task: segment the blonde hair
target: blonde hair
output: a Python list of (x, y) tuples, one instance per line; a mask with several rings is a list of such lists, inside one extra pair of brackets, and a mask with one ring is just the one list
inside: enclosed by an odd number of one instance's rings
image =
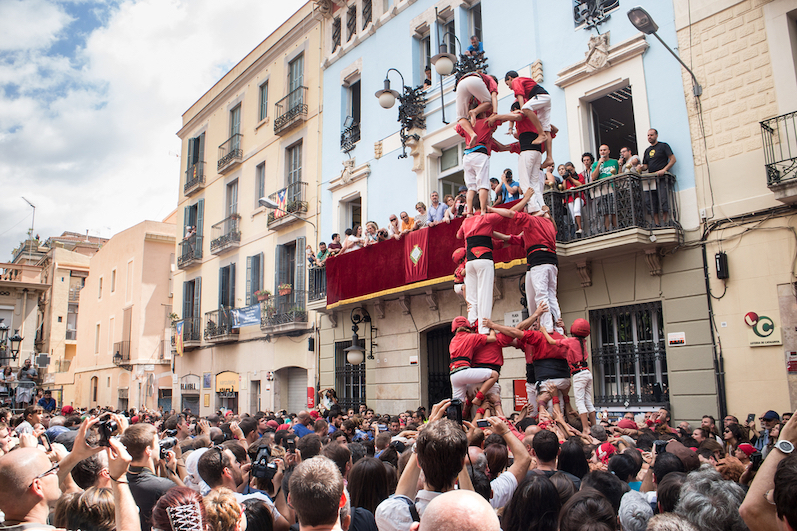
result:
[(215, 531), (234, 531), (242, 515), (241, 508), (237, 502), (233, 492), (225, 488), (221, 488), (211, 491), (203, 500), (209, 525)]
[(421, 208), (425, 210), (426, 210), (426, 207), (424, 203), (422, 202), (418, 202), (415, 206), (416, 210), (417, 208)]

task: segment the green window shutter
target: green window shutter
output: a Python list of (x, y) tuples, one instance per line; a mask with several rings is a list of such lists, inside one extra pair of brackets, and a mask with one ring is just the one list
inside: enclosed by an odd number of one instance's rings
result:
[(192, 315), (193, 299), (193, 294), (191, 288), (193, 281), (187, 281), (183, 283), (183, 307), (182, 318), (185, 319)]
[(305, 308), (306, 270), (307, 260), (305, 256), (306, 237), (301, 237), (296, 239), (295, 281), (295, 306), (299, 307), (303, 309)]
[(198, 138), (197, 157), (195, 162), (204, 162), (204, 153), (205, 135), (204, 131)]
[(190, 169), (194, 162), (195, 148), (195, 138), (189, 138), (188, 143), (187, 153), (186, 160), (186, 170)]
[(226, 274), (226, 268), (224, 267), (219, 268), (218, 291), (218, 307), (220, 308), (224, 307), (224, 302)]
[(265, 285), (264, 282), (264, 253), (260, 252), (257, 256), (257, 267), (255, 271), (258, 276), (257, 283), (258, 285), (258, 289), (263, 289)]
[(229, 270), (228, 287), (229, 287), (228, 296), (228, 303), (229, 307), (234, 308), (236, 307), (235, 300), (235, 264), (233, 263), (228, 266)]
[(179, 235), (179, 238), (182, 238), (185, 234), (187, 227), (191, 225), (191, 207), (187, 205), (184, 209), (184, 215), (183, 234)]
[(284, 252), (284, 245), (277, 245), (275, 251), (275, 276), (274, 293), (275, 297), (281, 280), (280, 272), (281, 266), (282, 256)]
[(197, 277), (194, 281), (193, 300), (193, 317), (197, 318), (201, 316), (201, 277)]

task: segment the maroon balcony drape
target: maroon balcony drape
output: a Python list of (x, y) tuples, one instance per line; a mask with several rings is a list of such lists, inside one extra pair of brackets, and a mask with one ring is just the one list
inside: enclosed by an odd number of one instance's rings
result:
[[(463, 218), (453, 220), (450, 224), (443, 223), (421, 230), (428, 231), (428, 243), (426, 253), (428, 264), (425, 278), (410, 284), (405, 284), (406, 261), (410, 260), (404, 240), (389, 240), (341, 255), (329, 258), (326, 262), (327, 286), (327, 305), (392, 289), (404, 287), (410, 288), (418, 282), (445, 277), (453, 274), (456, 266), (450, 257), (454, 250), (465, 245), (464, 240), (457, 240), (456, 235)], [(518, 246), (504, 246), (493, 253), (496, 262), (506, 262), (525, 257), (525, 250)], [(517, 234), (521, 231), (509, 219), (505, 219), (497, 229), (505, 234)], [(511, 207), (513, 203), (501, 206)]]

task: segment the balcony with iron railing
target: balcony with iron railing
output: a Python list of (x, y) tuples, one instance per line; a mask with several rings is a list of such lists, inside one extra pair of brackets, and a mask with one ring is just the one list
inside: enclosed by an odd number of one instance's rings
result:
[(188, 196), (204, 188), (205, 182), (204, 166), (205, 162), (201, 161), (195, 163), (185, 171), (186, 176), (184, 188), (184, 195)]
[(765, 167), (768, 187), (773, 191), (777, 200), (787, 204), (797, 203), (797, 111), (779, 116), (760, 122), (762, 133)]
[(291, 289), (289, 293), (281, 292), (284, 294), (271, 296), (268, 300), (262, 302), (261, 313), (261, 330), (271, 334), (292, 332), (298, 330), (304, 330), (308, 329), (307, 294), (306, 290), (295, 290)]
[(130, 340), (124, 340), (126, 341), (115, 342), (113, 348), (113, 363), (118, 366), (122, 367), (129, 366), (131, 357), (130, 354)]
[[(200, 345), (202, 340), (202, 323), (200, 317), (193, 317), (175, 321), (173, 329), (176, 330), (178, 324), (182, 323), (182, 339), (184, 347), (195, 347)], [(175, 348), (176, 346), (176, 336), (175, 338)]]
[(341, 138), (340, 143), (342, 152), (348, 153), (353, 150), (356, 144), (360, 139), (360, 123), (353, 123), (349, 126), (344, 128), (341, 134)]
[[(632, 174), (619, 175), (566, 191), (549, 191), (544, 194), (544, 199), (556, 224), (557, 253), (561, 264), (576, 265), (584, 287), (591, 285), (591, 261), (627, 253), (643, 252), (651, 275), (661, 275), (661, 253), (679, 244), (684, 235), (679, 220), (675, 176), (666, 172), (663, 176)], [(389, 293), (419, 294), (427, 293), (429, 284), (451, 282), (455, 266), (451, 259), (452, 252), (465, 243), (455, 237), (463, 219), (459, 218), (447, 223), (423, 229), (429, 231), (425, 277), (406, 281), (406, 271), (414, 269), (404, 263), (410, 259), (404, 250), (405, 240), (392, 239), (354, 251), (327, 258), (324, 269), (309, 269), (310, 309), (318, 310), (330, 305), (341, 306)], [(495, 271), (498, 276), (512, 275), (525, 266), (526, 251), (521, 245), (505, 245), (494, 250), (494, 262), (504, 264)], [(517, 234), (521, 231), (516, 224), (507, 219), (495, 230), (507, 234)], [(580, 233), (570, 207), (577, 198), (582, 201)], [(510, 208), (512, 203), (500, 207)]]
[(69, 289), (68, 298), (68, 302), (71, 303), (78, 303), (79, 301), (80, 294), (81, 290), (81, 288), (71, 288)]
[(195, 234), (185, 239), (178, 244), (179, 246), (178, 267), (185, 268), (195, 263), (201, 261), (203, 252), (202, 249), (202, 243), (203, 237)]
[(76, 341), (76, 337), (77, 331), (76, 329), (67, 329), (65, 333), (65, 340), (68, 341), (72, 342)]
[(218, 173), (225, 173), (231, 170), (240, 164), (243, 158), (242, 141), (243, 135), (239, 133), (233, 135), (227, 140), (219, 146), (217, 169)]
[(239, 246), (241, 239), (240, 224), (241, 214), (235, 213), (211, 226), (211, 238), (210, 249), (212, 254), (220, 254), (228, 250), (236, 248)]
[(307, 182), (296, 182), (290, 184), (286, 187), (270, 195), (268, 198), (278, 205), (278, 208), (272, 210), (268, 215), (267, 220), (267, 224), (269, 228), (273, 229), (293, 223), (297, 219), (290, 214), (302, 214), (307, 213), (309, 205), (307, 199)]
[(307, 94), (307, 87), (302, 86), (295, 89), (275, 104), (274, 132), (279, 135), (285, 133), (304, 121), (308, 113)]
[(211, 342), (226, 342), (238, 340), (239, 328), (233, 328), (233, 319), (230, 309), (224, 308), (205, 313), (205, 322), (204, 339)]

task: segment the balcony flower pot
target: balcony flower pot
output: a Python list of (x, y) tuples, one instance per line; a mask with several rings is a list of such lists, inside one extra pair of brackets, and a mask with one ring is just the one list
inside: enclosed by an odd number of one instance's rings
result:
[(288, 295), (292, 292), (292, 288), (288, 287), (289, 288), (282, 288), (278, 290), (279, 295), (282, 296)]

